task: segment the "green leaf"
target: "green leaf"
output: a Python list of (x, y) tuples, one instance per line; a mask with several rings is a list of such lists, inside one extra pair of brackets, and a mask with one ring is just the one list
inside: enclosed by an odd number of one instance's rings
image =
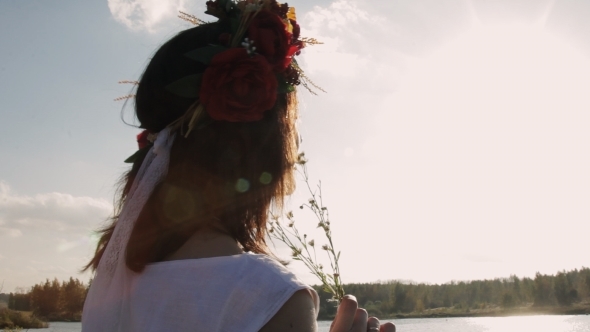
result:
[(148, 145), (141, 149), (137, 150), (134, 154), (127, 158), (124, 162), (127, 163), (133, 163), (143, 154), (147, 153), (147, 152), (152, 146), (152, 144), (148, 144)]
[(192, 74), (194, 75), (189, 75), (167, 85), (165, 89), (179, 96), (187, 98), (197, 98), (199, 95), (199, 91), (203, 74)]
[(293, 86), (293, 85), (287, 83), (284, 78), (280, 75), (277, 75), (278, 86), (277, 91), (278, 89), (278, 93), (287, 93), (294, 92), (295, 90), (295, 88)]
[(282, 93), (288, 93), (296, 91), (293, 85), (285, 85), (285, 86), (280, 88), (279, 92)]
[(210, 64), (213, 57), (219, 53), (228, 49), (222, 46), (216, 45), (210, 45), (193, 50), (186, 53), (185, 52), (185, 56), (189, 58), (200, 62), (206, 65)]
[(138, 157), (140, 153), (139, 149), (138, 151), (137, 151), (132, 155), (123, 161), (126, 163), (134, 163), (135, 161)]

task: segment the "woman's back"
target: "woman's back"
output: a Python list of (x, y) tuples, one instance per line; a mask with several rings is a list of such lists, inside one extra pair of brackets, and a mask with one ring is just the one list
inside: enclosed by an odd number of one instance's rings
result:
[[(196, 329), (200, 331), (259, 331), (297, 291), (309, 288), (279, 263), (265, 255), (244, 253), (235, 255), (195, 259), (178, 260), (149, 264), (142, 273), (137, 275), (133, 280), (129, 302), (131, 313), (126, 324), (129, 331), (187, 331)], [(313, 297), (317, 307), (319, 303), (316, 292), (309, 292)], [(318, 316), (316, 311), (312, 317)]]

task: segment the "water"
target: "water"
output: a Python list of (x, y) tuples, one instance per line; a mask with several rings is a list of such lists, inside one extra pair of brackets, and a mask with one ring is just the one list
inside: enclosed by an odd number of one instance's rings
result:
[[(81, 323), (74, 323), (56, 322), (52, 322), (50, 323), (49, 324), (49, 328), (45, 329), (29, 329), (30, 332), (42, 331), (47, 332), (51, 331), (52, 332), (80, 332), (81, 330)], [(22, 330), (25, 331), (27, 330)]]
[[(443, 318), (413, 319), (393, 320), (397, 327), (397, 332), (500, 332), (590, 332), (590, 315), (579, 315), (577, 316), (534, 316), (512, 317), (489, 317), (467, 318)], [(29, 330), (31, 331), (60, 332), (81, 332), (81, 323), (68, 323), (56, 322), (51, 324), (48, 329)], [(330, 321), (320, 321), (318, 324), (319, 327), (318, 332), (329, 332)]]
[[(467, 318), (444, 318), (412, 319), (392, 320), (396, 326), (398, 332), (428, 332), (432, 331), (441, 332), (547, 332), (590, 332), (590, 316), (553, 316), (533, 316), (511, 317), (489, 317)], [(320, 332), (328, 332), (330, 322), (320, 322)]]

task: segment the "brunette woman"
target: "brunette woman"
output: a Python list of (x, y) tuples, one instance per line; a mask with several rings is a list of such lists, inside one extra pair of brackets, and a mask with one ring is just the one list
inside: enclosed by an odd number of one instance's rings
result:
[[(300, 281), (273, 256), (266, 244), (266, 223), (271, 208), (281, 209), (284, 197), (294, 191), (293, 167), (297, 156), (297, 103), (295, 86), (300, 83), (300, 71), (292, 59), (305, 45), (300, 39), (297, 25), (288, 8), (271, 0), (241, 2), (220, 1), (208, 2), (208, 13), (220, 17), (220, 22), (201, 25), (180, 33), (161, 46), (151, 59), (138, 84), (135, 99), (135, 112), (141, 128), (146, 129), (138, 138), (140, 150), (129, 159), (134, 164), (124, 178), (118, 208), (110, 226), (103, 230), (95, 255), (87, 267), (96, 271), (83, 313), (83, 331), (317, 331), (318, 296), (314, 290)], [(395, 331), (391, 323), (380, 326), (378, 319), (367, 317), (366, 311), (357, 308), (355, 297), (346, 296), (330, 331)]]

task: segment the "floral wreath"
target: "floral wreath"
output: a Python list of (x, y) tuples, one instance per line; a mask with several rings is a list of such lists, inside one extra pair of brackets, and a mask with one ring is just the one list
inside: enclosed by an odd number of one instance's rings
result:
[[(250, 122), (262, 120), (265, 112), (274, 106), (278, 93), (287, 93), (295, 91), (295, 86), (301, 85), (313, 94), (315, 89), (326, 92), (306, 77), (294, 58), (308, 45), (322, 44), (313, 38), (301, 38), (294, 8), (273, 0), (215, 0), (206, 2), (207, 9), (205, 13), (229, 22), (231, 33), (222, 33), (218, 38), (218, 43), (199, 48), (185, 53), (186, 57), (202, 63), (207, 66), (203, 73), (188, 75), (164, 87), (169, 91), (179, 96), (198, 99), (183, 115), (168, 126), (173, 129), (186, 128), (182, 125), (188, 122), (185, 138), (191, 132), (199, 118), (206, 112), (212, 120), (235, 122)], [(125, 162), (133, 162), (142, 148), (148, 148), (155, 139), (155, 135), (145, 131), (136, 136), (140, 150)], [(202, 25), (205, 21), (181, 11), (179, 17), (195, 25)], [(123, 80), (121, 83), (138, 83)], [(118, 99), (134, 97), (130, 95)]]

